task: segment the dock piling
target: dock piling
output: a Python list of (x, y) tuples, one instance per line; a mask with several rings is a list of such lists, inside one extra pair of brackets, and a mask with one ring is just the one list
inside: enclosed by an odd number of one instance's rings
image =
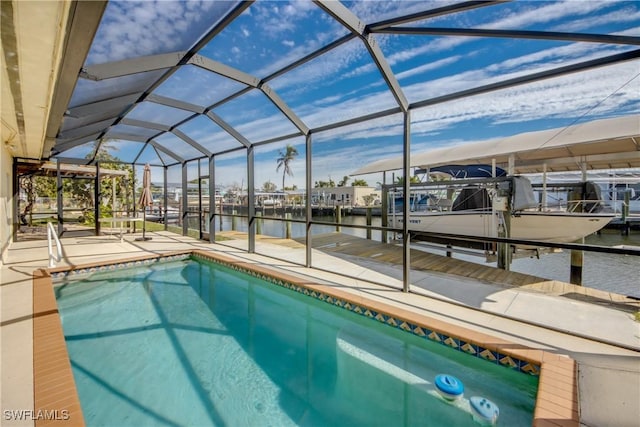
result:
[[(576, 285), (582, 285), (582, 279), (583, 261), (584, 255), (583, 251), (575, 250), (571, 250), (570, 283)], [(582, 239), (582, 244), (584, 244), (584, 239)]]
[(258, 211), (255, 213), (256, 217), (256, 234), (261, 235), (262, 233), (262, 224), (263, 220), (262, 219), (262, 213), (261, 211)]
[(288, 213), (285, 213), (285, 238), (287, 239), (291, 239), (292, 237), (292, 223), (291, 221), (292, 215), (290, 212), (286, 212)]
[(630, 203), (631, 189), (627, 189), (624, 193), (624, 202), (622, 206), (622, 235), (628, 236), (629, 234), (630, 224), (628, 220), (630, 207)]

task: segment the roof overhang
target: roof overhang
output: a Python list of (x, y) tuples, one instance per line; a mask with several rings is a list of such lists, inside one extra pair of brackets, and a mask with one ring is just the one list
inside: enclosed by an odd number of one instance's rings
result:
[(41, 2), (15, 1), (2, 1), (2, 80), (2, 128), (1, 135), (2, 141), (14, 157), (38, 159), (48, 157), (76, 82), (77, 72), (82, 66), (107, 3), (106, 1), (61, 1)]

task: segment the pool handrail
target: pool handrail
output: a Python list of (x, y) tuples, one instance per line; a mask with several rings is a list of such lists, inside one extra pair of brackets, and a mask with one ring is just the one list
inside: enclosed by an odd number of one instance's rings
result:
[[(48, 246), (49, 264), (49, 268), (55, 267), (55, 263), (61, 261), (62, 257), (62, 253), (61, 244), (52, 222), (47, 222), (47, 232)], [(54, 257), (52, 246), (52, 240), (54, 240), (56, 244), (56, 254)]]

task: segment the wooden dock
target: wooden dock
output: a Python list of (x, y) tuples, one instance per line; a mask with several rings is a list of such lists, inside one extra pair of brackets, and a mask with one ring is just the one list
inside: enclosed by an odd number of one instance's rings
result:
[[(507, 271), (490, 266), (411, 249), (410, 253), (412, 270), (433, 272), (464, 277), (509, 288), (520, 287), (544, 293), (565, 296), (569, 298), (631, 312), (637, 311), (640, 306), (640, 301), (621, 295), (595, 289), (511, 271)], [(385, 243), (336, 232), (312, 235), (312, 249), (335, 255), (338, 259), (342, 254), (366, 260), (402, 266), (402, 245), (398, 243)], [(305, 237), (288, 239), (264, 235), (256, 235), (256, 241), (302, 250), (305, 248)], [(236, 231), (216, 232), (217, 236), (230, 239), (247, 239), (247, 233)]]
[[(508, 286), (523, 286), (548, 280), (539, 277), (503, 270), (493, 267), (435, 254), (429, 253), (412, 248), (410, 252), (411, 268), (416, 270), (431, 271), (446, 274), (456, 275)], [(312, 245), (314, 249), (337, 254), (344, 254), (396, 265), (402, 265), (403, 256), (401, 243), (384, 243), (340, 233), (327, 233), (312, 236)], [(303, 238), (300, 243), (305, 243)]]
[[(502, 270), (491, 266), (479, 264), (412, 249), (410, 254), (411, 258), (411, 268), (417, 270), (430, 271), (461, 276), (512, 287), (517, 286), (522, 286), (549, 281), (540, 277)], [(395, 265), (402, 265), (402, 245), (395, 243), (384, 243), (336, 232), (312, 235), (312, 245), (313, 249), (337, 255), (343, 254)], [(287, 247), (304, 249), (305, 245), (305, 237), (287, 239), (263, 235), (256, 235), (256, 241), (260, 241)], [(247, 239), (247, 232), (225, 231), (215, 233), (219, 236), (232, 239)]]

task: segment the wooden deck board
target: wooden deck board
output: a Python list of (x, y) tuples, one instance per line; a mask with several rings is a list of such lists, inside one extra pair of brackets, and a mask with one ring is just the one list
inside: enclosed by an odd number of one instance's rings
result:
[[(491, 266), (479, 264), (412, 249), (411, 254), (411, 268), (418, 270), (433, 271), (441, 273), (461, 276), (509, 286), (522, 286), (547, 280), (535, 276), (501, 270)], [(381, 262), (396, 264), (402, 263), (402, 246), (391, 243), (383, 243), (341, 233), (327, 233), (312, 236), (312, 244), (314, 249), (330, 253), (342, 254), (371, 259)], [(295, 239), (303, 244), (304, 240)]]

